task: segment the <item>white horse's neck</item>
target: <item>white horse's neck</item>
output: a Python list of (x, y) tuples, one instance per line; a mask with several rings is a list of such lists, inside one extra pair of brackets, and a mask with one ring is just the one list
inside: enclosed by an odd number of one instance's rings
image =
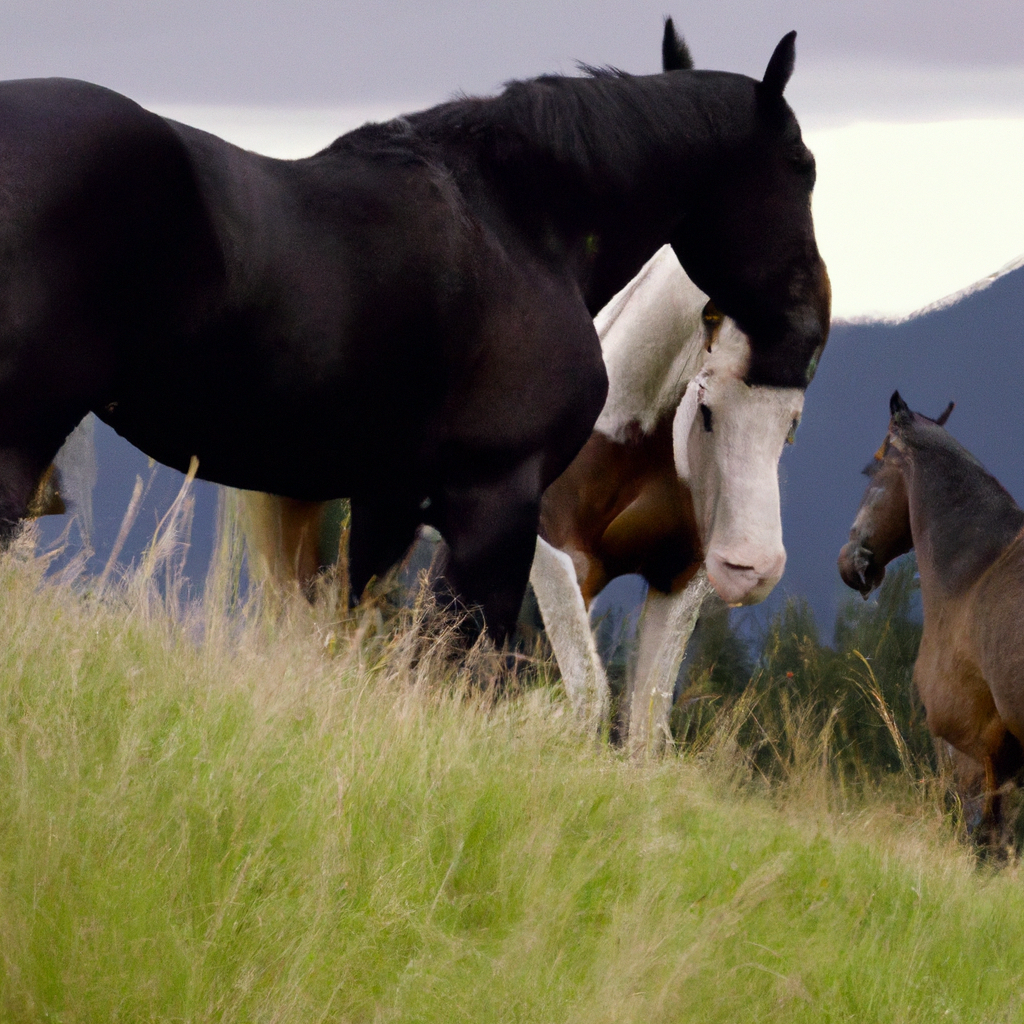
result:
[(705, 353), (702, 313), (708, 297), (689, 280), (670, 246), (665, 245), (650, 259), (637, 276), (600, 311), (595, 319), (609, 381), (608, 397), (594, 429), (615, 440), (624, 441), (629, 424), (638, 424), (643, 433), (650, 433), (661, 418), (675, 410), (691, 378), (700, 370)]

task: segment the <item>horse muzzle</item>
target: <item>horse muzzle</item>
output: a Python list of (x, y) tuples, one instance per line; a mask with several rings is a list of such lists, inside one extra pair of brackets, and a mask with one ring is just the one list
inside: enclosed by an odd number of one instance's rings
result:
[(706, 566), (709, 580), (720, 598), (728, 605), (735, 606), (756, 604), (764, 600), (781, 578), (785, 567), (786, 557), (784, 550), (779, 554), (763, 559), (758, 559), (756, 564), (746, 564), (747, 560), (737, 557), (731, 553), (712, 551), (706, 557)]
[(875, 588), (880, 585), (885, 575), (885, 567), (877, 565), (872, 551), (851, 540), (842, 548), (838, 558), (838, 568), (845, 585), (859, 592), (865, 600)]

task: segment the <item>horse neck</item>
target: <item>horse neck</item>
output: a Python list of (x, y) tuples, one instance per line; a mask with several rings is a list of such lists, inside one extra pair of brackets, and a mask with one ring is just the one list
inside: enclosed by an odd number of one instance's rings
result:
[(409, 116), (408, 125), (438, 150), (462, 186), (471, 194), (481, 180), (502, 193), (501, 210), (547, 249), (568, 252), (585, 238), (590, 252), (583, 288), (588, 307), (595, 313), (638, 272), (653, 251), (666, 242), (691, 207), (701, 200), (708, 169), (752, 129), (740, 103), (721, 103), (721, 94), (751, 92), (749, 80), (722, 72), (641, 76), (554, 77), (511, 83), (501, 95), (492, 98), (460, 100)]
[(943, 431), (936, 442), (911, 450), (908, 454), (910, 472), (906, 474), (912, 536), (917, 554), (925, 603), (944, 596), (955, 596), (965, 592), (998, 557), (1024, 528), (1024, 513), (1005, 489), (973, 456)]
[(651, 258), (639, 273), (595, 318), (609, 381), (608, 397), (594, 429), (621, 443), (637, 426), (642, 434), (652, 434), (659, 422), (677, 408), (689, 382), (700, 368), (705, 353), (702, 312), (708, 298), (688, 279), (671, 248), (666, 245)]

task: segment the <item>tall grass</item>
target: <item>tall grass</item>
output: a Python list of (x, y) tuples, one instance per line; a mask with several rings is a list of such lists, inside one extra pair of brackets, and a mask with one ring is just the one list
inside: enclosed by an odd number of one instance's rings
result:
[[(516, 692), (498, 699), (472, 685), (479, 672), (447, 657), (442, 637), (431, 647), (369, 608), (348, 619), (334, 607), (256, 593), (243, 601), (226, 570), (208, 585), (205, 605), (188, 604), (174, 586), (154, 585), (176, 549), (171, 537), (142, 570), (103, 585), (51, 583), (26, 549), (0, 556), (0, 1021), (366, 1021), (1011, 1021), (1024, 1014), (1019, 946), (1024, 937), (1024, 894), (1014, 865), (998, 873), (978, 868), (937, 800), (905, 773), (901, 793), (845, 789), (829, 766), (833, 750), (794, 743), (784, 770), (753, 772), (739, 737), (758, 710), (740, 697), (704, 727), (700, 744), (658, 761), (636, 763), (576, 733), (550, 667), (541, 664)], [(222, 566), (238, 555), (230, 529), (225, 529)], [(757, 670), (774, 679), (787, 663), (781, 655)], [(797, 726), (805, 706), (794, 699), (789, 708)]]
[(676, 728), (681, 738), (691, 740), (728, 705), (738, 700), (749, 710), (742, 733), (743, 741), (766, 772), (779, 771), (788, 759), (800, 759), (799, 744), (808, 742), (810, 733), (827, 745), (830, 768), (850, 780), (874, 780), (893, 775), (924, 776), (936, 772), (935, 749), (911, 678), (921, 635), (921, 620), (916, 604), (916, 564), (912, 555), (891, 568), (876, 601), (867, 604), (854, 597), (839, 612), (832, 646), (823, 643), (812, 612), (805, 600), (792, 597), (770, 621), (755, 651), (731, 629), (725, 609), (712, 609), (702, 622), (676, 714)]

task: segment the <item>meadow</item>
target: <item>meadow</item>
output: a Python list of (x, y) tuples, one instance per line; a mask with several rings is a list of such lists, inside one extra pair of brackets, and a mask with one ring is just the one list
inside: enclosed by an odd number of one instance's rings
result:
[(174, 574), (178, 538), (172, 522), (133, 572), (90, 581), (68, 568), (49, 577), (29, 538), (0, 558), (0, 1021), (352, 1022), (1017, 1021), (1024, 1018), (1024, 899), (1018, 862), (981, 862), (971, 846), (905, 685), (915, 646), (908, 606), (913, 570), (895, 574), (881, 604), (847, 616), (832, 647), (821, 642), (804, 608), (793, 603), (774, 621), (756, 657), (738, 646), (726, 623), (708, 618), (675, 717), (680, 744), (660, 760), (635, 761), (576, 729), (551, 662), (533, 657), (503, 694), (481, 689), (489, 655), (453, 662), (442, 635), (428, 645), (417, 636), (417, 608), (391, 621), (372, 607), (344, 617), (336, 605), (237, 590), (237, 543), (227, 529), (202, 603), (188, 601)]

